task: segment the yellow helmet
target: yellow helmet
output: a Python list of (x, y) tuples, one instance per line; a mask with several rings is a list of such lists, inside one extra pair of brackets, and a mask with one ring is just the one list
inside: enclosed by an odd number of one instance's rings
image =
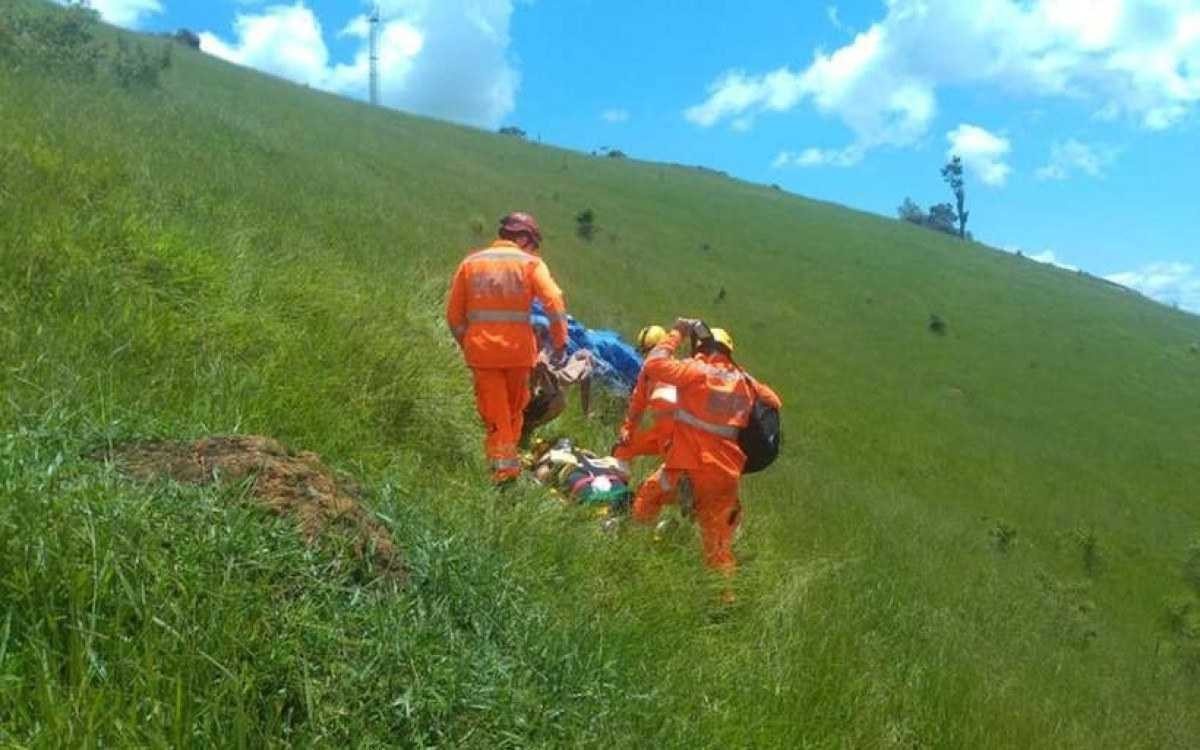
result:
[(641, 329), (636, 337), (637, 345), (643, 353), (647, 352), (666, 338), (667, 334), (666, 330), (662, 326), (656, 325), (651, 325)]
[(728, 330), (721, 328), (711, 328), (711, 332), (713, 339), (717, 344), (722, 346), (727, 349), (729, 354), (732, 354), (734, 350), (734, 341)]

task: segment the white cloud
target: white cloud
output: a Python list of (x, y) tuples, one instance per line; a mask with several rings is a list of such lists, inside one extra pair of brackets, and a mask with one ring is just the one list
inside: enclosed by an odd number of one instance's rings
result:
[(1200, 313), (1200, 270), (1191, 264), (1180, 262), (1161, 262), (1147, 265), (1134, 271), (1113, 274), (1105, 277), (1110, 281), (1136, 290), (1165, 304), (1176, 305), (1191, 312)]
[[(127, 28), (138, 28), (144, 19), (148, 16), (163, 13), (163, 8), (160, 0), (91, 0), (90, 4), (92, 8), (98, 12), (103, 20), (114, 25)], [(56, 0), (61, 4), (67, 4), (67, 0)]]
[[(360, 14), (347, 23), (338, 34), (338, 37), (349, 37), (363, 39), (367, 39), (370, 32), (370, 22), (368, 16), (364, 14)], [(238, 0), (243, 2), (246, 0)]]
[(1064, 180), (1075, 174), (1080, 174), (1094, 178), (1102, 178), (1105, 170), (1116, 158), (1116, 150), (1100, 147), (1095, 147), (1074, 139), (1070, 139), (1062, 143), (1055, 143), (1052, 147), (1049, 163), (1039, 168), (1035, 174), (1038, 180)]
[(254, 68), (312, 86), (325, 87), (330, 74), (328, 66), (328, 51), (323, 39), (321, 25), (313, 12), (301, 3), (290, 6), (272, 6), (262, 15), (237, 14), (234, 24), (237, 43), (229, 44), (209, 32), (201, 32), (201, 47), (205, 52), (238, 64)]
[[(381, 3), (380, 58), (381, 101), (387, 106), (488, 128), (496, 127), (513, 109), (520, 78), (509, 58), (512, 0), (393, 0)], [(367, 42), (370, 27), (365, 16), (354, 17), (337, 35), (360, 40), (359, 48), (350, 62), (332, 62), (319, 18), (302, 0), (290, 5), (270, 5), (261, 10), (237, 14), (234, 24), (234, 41), (227, 41), (209, 31), (201, 34), (202, 49), (216, 56), (319, 88), (364, 99), (368, 96), (369, 64)]]
[(706, 128), (728, 120), (790, 110), (807, 102), (826, 115), (838, 118), (852, 131), (855, 145), (865, 150), (885, 145), (908, 146), (925, 135), (937, 110), (937, 90), (949, 86), (990, 87), (1029, 95), (1072, 99), (1107, 117), (1130, 117), (1149, 129), (1170, 128), (1191, 113), (1200, 99), (1200, 6), (1193, 0), (924, 0), (887, 0), (885, 17), (832, 53), (818, 50), (809, 66), (797, 71), (785, 66), (760, 75), (732, 69), (711, 83), (706, 100), (684, 111), (687, 120)]
[(1011, 145), (1008, 139), (994, 134), (979, 126), (967, 124), (961, 124), (945, 136), (950, 144), (947, 157), (959, 156), (968, 170), (974, 174), (985, 184), (991, 186), (1003, 186), (1012, 168), (1003, 160), (1011, 150)]
[(618, 124), (627, 122), (630, 118), (630, 114), (627, 110), (614, 108), (615, 109), (608, 109), (602, 112), (601, 117), (605, 122), (612, 124)]
[(1059, 268), (1074, 272), (1079, 271), (1078, 267), (1067, 263), (1059, 259), (1053, 250), (1047, 250), (1041, 253), (1028, 255), (1029, 259), (1042, 263), (1055, 266)]
[(775, 159), (771, 165), (775, 168), (781, 168), (791, 166), (806, 168), (824, 166), (847, 167), (854, 166), (860, 162), (865, 154), (858, 148), (852, 146), (842, 149), (833, 149), (807, 148), (800, 152), (782, 151)]

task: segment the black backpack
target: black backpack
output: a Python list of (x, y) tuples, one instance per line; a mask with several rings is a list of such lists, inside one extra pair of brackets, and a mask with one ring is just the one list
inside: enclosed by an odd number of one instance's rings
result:
[[(759, 472), (771, 465), (778, 456), (781, 443), (781, 427), (779, 410), (770, 406), (761, 399), (755, 396), (747, 425), (740, 430), (738, 436), (738, 444), (747, 458), (742, 474), (750, 474)], [(753, 380), (746, 376), (753, 388)]]

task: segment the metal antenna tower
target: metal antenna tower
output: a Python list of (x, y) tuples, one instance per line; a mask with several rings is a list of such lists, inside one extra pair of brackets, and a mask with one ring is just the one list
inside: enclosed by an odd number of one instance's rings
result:
[(369, 41), (369, 68), (370, 72), (369, 93), (370, 105), (379, 106), (379, 43), (380, 21), (380, 10), (379, 3), (374, 3), (369, 19), (370, 26)]

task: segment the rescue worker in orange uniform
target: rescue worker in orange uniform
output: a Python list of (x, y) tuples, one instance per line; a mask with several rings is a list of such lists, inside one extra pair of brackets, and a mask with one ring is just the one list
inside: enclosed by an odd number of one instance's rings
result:
[[(647, 379), (644, 367), (639, 374), (628, 404), (625, 420), (621, 428), (617, 445), (612, 449), (612, 455), (620, 461), (626, 472), (630, 471), (629, 463), (638, 456), (655, 456), (665, 458), (674, 429), (674, 417), (677, 406), (676, 386)], [(637, 493), (645, 498), (645, 502), (660, 508), (673, 502), (675, 497), (674, 489), (663, 489), (657, 479), (658, 473), (654, 473), (639, 486)], [(667, 332), (660, 326), (652, 325), (644, 328), (638, 334), (637, 343), (643, 357), (648, 356), (651, 350), (666, 338)], [(650, 423), (647, 427), (641, 427), (642, 418), (648, 411)]]
[[(644, 368), (639, 374), (628, 403), (625, 419), (620, 430), (618, 442), (612, 452), (613, 456), (627, 463), (638, 456), (664, 456), (673, 431), (676, 402), (676, 388), (672, 385), (652, 381), (647, 378)], [(653, 325), (643, 328), (638, 334), (637, 343), (643, 357), (666, 338), (667, 333), (661, 326)], [(641, 428), (642, 417), (648, 412), (650, 421), (649, 427)]]
[[(731, 360), (734, 348), (732, 337), (723, 329), (712, 329), (711, 336), (700, 340), (697, 357), (678, 361), (672, 356), (685, 337), (693, 336), (701, 327), (696, 320), (679, 319), (668, 336), (652, 350), (643, 369), (647, 379), (676, 386), (678, 406), (675, 416), (674, 431), (663, 467), (651, 476), (635, 496), (632, 512), (634, 520), (645, 524), (654, 523), (664, 503), (683, 481), (690, 484), (696, 519), (701, 531), (705, 561), (709, 567), (731, 577), (737, 566), (731, 544), (742, 513), (737, 488), (746, 459), (737, 442), (738, 431), (747, 425), (755, 397), (778, 409), (782, 403), (773, 389), (750, 378)], [(658, 490), (642, 489), (656, 483)]]
[(497, 239), (491, 245), (468, 255), (460, 264), (452, 280), (445, 317), (473, 375), (477, 409), (486, 427), (485, 448), (494, 484), (504, 484), (519, 476), (521, 469), (517, 446), (522, 431), (523, 413), (530, 399), (530, 375), (537, 358), (537, 344), (530, 317), (532, 301), (540, 299), (550, 323), (550, 338), (556, 360), (564, 360), (568, 333), (563, 295), (538, 252), (543, 238), (535, 218), (519, 211), (502, 218)]

